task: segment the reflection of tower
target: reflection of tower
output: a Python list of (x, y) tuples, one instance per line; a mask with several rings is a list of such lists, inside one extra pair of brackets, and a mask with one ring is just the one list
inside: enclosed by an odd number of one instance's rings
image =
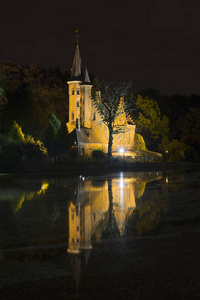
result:
[(91, 206), (89, 205), (83, 206), (79, 205), (81, 204), (75, 205), (71, 202), (69, 208), (69, 245), (68, 252), (71, 253), (79, 253), (83, 250), (87, 250), (92, 248), (91, 241)]
[(69, 210), (69, 245), (68, 252), (73, 253), (80, 253), (81, 242), (80, 239), (80, 206), (76, 206), (72, 203), (70, 203)]
[(73, 269), (77, 289), (78, 289), (81, 273), (82, 268), (87, 265), (90, 253), (92, 247), (91, 242), (91, 206), (89, 205), (81, 206), (80, 203), (76, 205), (71, 202), (69, 206), (69, 244), (68, 251), (71, 255), (71, 261)]

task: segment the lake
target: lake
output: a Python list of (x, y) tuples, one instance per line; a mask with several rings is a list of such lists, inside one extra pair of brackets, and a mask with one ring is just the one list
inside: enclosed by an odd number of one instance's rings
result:
[(95, 175), (75, 175), (63, 173), (12, 175), (0, 174), (0, 299), (177, 299), (200, 299), (200, 171), (181, 171), (175, 170), (162, 172), (117, 172)]

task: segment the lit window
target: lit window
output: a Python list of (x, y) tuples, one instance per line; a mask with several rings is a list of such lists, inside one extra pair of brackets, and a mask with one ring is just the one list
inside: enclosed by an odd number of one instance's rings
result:
[(99, 98), (101, 97), (101, 91), (96, 91), (95, 94), (96, 97)]

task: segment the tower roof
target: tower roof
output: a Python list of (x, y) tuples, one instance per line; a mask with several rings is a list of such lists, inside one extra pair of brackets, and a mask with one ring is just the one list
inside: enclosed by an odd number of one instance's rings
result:
[(82, 84), (85, 85), (91, 85), (91, 83), (88, 72), (87, 68), (86, 68), (84, 76), (84, 79)]
[(71, 76), (70, 80), (82, 80), (82, 65), (80, 53), (79, 49), (79, 45), (77, 44), (74, 58), (72, 67), (71, 72)]

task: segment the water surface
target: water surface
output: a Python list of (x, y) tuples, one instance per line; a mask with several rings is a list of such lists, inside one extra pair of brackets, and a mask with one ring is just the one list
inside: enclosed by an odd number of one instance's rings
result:
[(170, 171), (166, 172), (123, 172), (94, 176), (70, 176), (65, 174), (24, 176), (0, 175), (0, 298), (7, 299), (101, 299), (106, 297), (114, 299), (198, 299), (200, 292), (200, 241), (199, 237), (200, 211), (200, 174), (196, 172), (190, 173)]

